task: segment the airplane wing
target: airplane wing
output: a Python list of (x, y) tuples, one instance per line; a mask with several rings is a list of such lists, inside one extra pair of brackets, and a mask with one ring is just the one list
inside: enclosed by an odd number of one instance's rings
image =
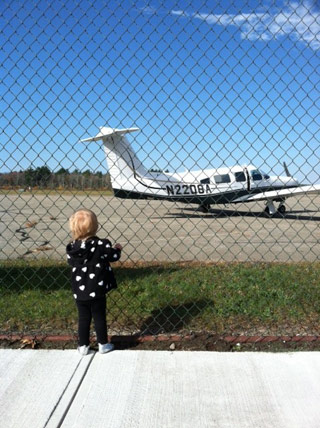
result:
[(273, 200), (279, 198), (286, 198), (309, 194), (320, 194), (320, 184), (315, 185), (310, 185), (300, 186), (292, 188), (288, 188), (279, 190), (265, 191), (266, 192), (261, 191), (260, 193), (252, 194), (245, 195), (236, 199), (231, 202), (245, 202), (254, 201)]

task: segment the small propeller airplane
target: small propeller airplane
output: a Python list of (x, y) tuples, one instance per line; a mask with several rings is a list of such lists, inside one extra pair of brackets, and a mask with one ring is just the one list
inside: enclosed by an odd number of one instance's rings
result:
[[(270, 217), (278, 213), (283, 214), (287, 211), (284, 203), (287, 198), (308, 194), (320, 194), (320, 185), (300, 185), (298, 181), (291, 176), (285, 163), (284, 167), (286, 176), (271, 176), (252, 165), (225, 167), (196, 171), (189, 171), (177, 173), (159, 172), (151, 172), (146, 169), (136, 155), (125, 134), (138, 131), (139, 128), (118, 129), (106, 127), (100, 127), (100, 132), (94, 137), (84, 139), (80, 142), (103, 141), (105, 153), (111, 179), (114, 195), (119, 198), (168, 200), (199, 205), (202, 212), (209, 212), (211, 204), (248, 203), (246, 202), (266, 201), (265, 211)], [(274, 203), (279, 203), (277, 210)]]

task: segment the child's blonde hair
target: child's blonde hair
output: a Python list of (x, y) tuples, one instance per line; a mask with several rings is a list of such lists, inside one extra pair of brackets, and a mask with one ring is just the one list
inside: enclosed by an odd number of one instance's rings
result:
[(98, 228), (98, 222), (95, 213), (90, 210), (86, 209), (80, 209), (71, 216), (69, 220), (69, 224), (72, 236), (74, 240), (83, 240), (96, 235)]

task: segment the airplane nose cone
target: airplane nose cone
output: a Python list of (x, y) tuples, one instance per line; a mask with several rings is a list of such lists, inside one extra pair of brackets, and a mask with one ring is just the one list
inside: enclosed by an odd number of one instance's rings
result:
[(299, 184), (299, 182), (293, 177), (279, 177), (279, 178), (284, 184), (284, 185), (289, 187), (294, 186), (298, 186)]
[(276, 186), (293, 187), (299, 186), (299, 182), (293, 177), (283, 176), (272, 176), (274, 177), (270, 177), (270, 182), (271, 184)]
[(300, 182), (299, 184), (298, 180), (293, 177), (289, 177), (288, 184), (291, 186), (299, 186)]

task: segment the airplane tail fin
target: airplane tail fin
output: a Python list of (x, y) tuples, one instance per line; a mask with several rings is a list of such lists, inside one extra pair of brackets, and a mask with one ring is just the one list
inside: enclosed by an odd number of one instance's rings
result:
[[(114, 129), (116, 128), (101, 127), (99, 133), (94, 137), (83, 139), (82, 142), (88, 142), (101, 140), (103, 141), (105, 153), (111, 179), (112, 186), (116, 195), (118, 191), (118, 196), (125, 192), (135, 192), (139, 186), (138, 177), (143, 177), (148, 175), (147, 171), (141, 162), (137, 157), (129, 142), (126, 137), (127, 133), (138, 131), (140, 128)], [(120, 188), (121, 191), (119, 195)]]

